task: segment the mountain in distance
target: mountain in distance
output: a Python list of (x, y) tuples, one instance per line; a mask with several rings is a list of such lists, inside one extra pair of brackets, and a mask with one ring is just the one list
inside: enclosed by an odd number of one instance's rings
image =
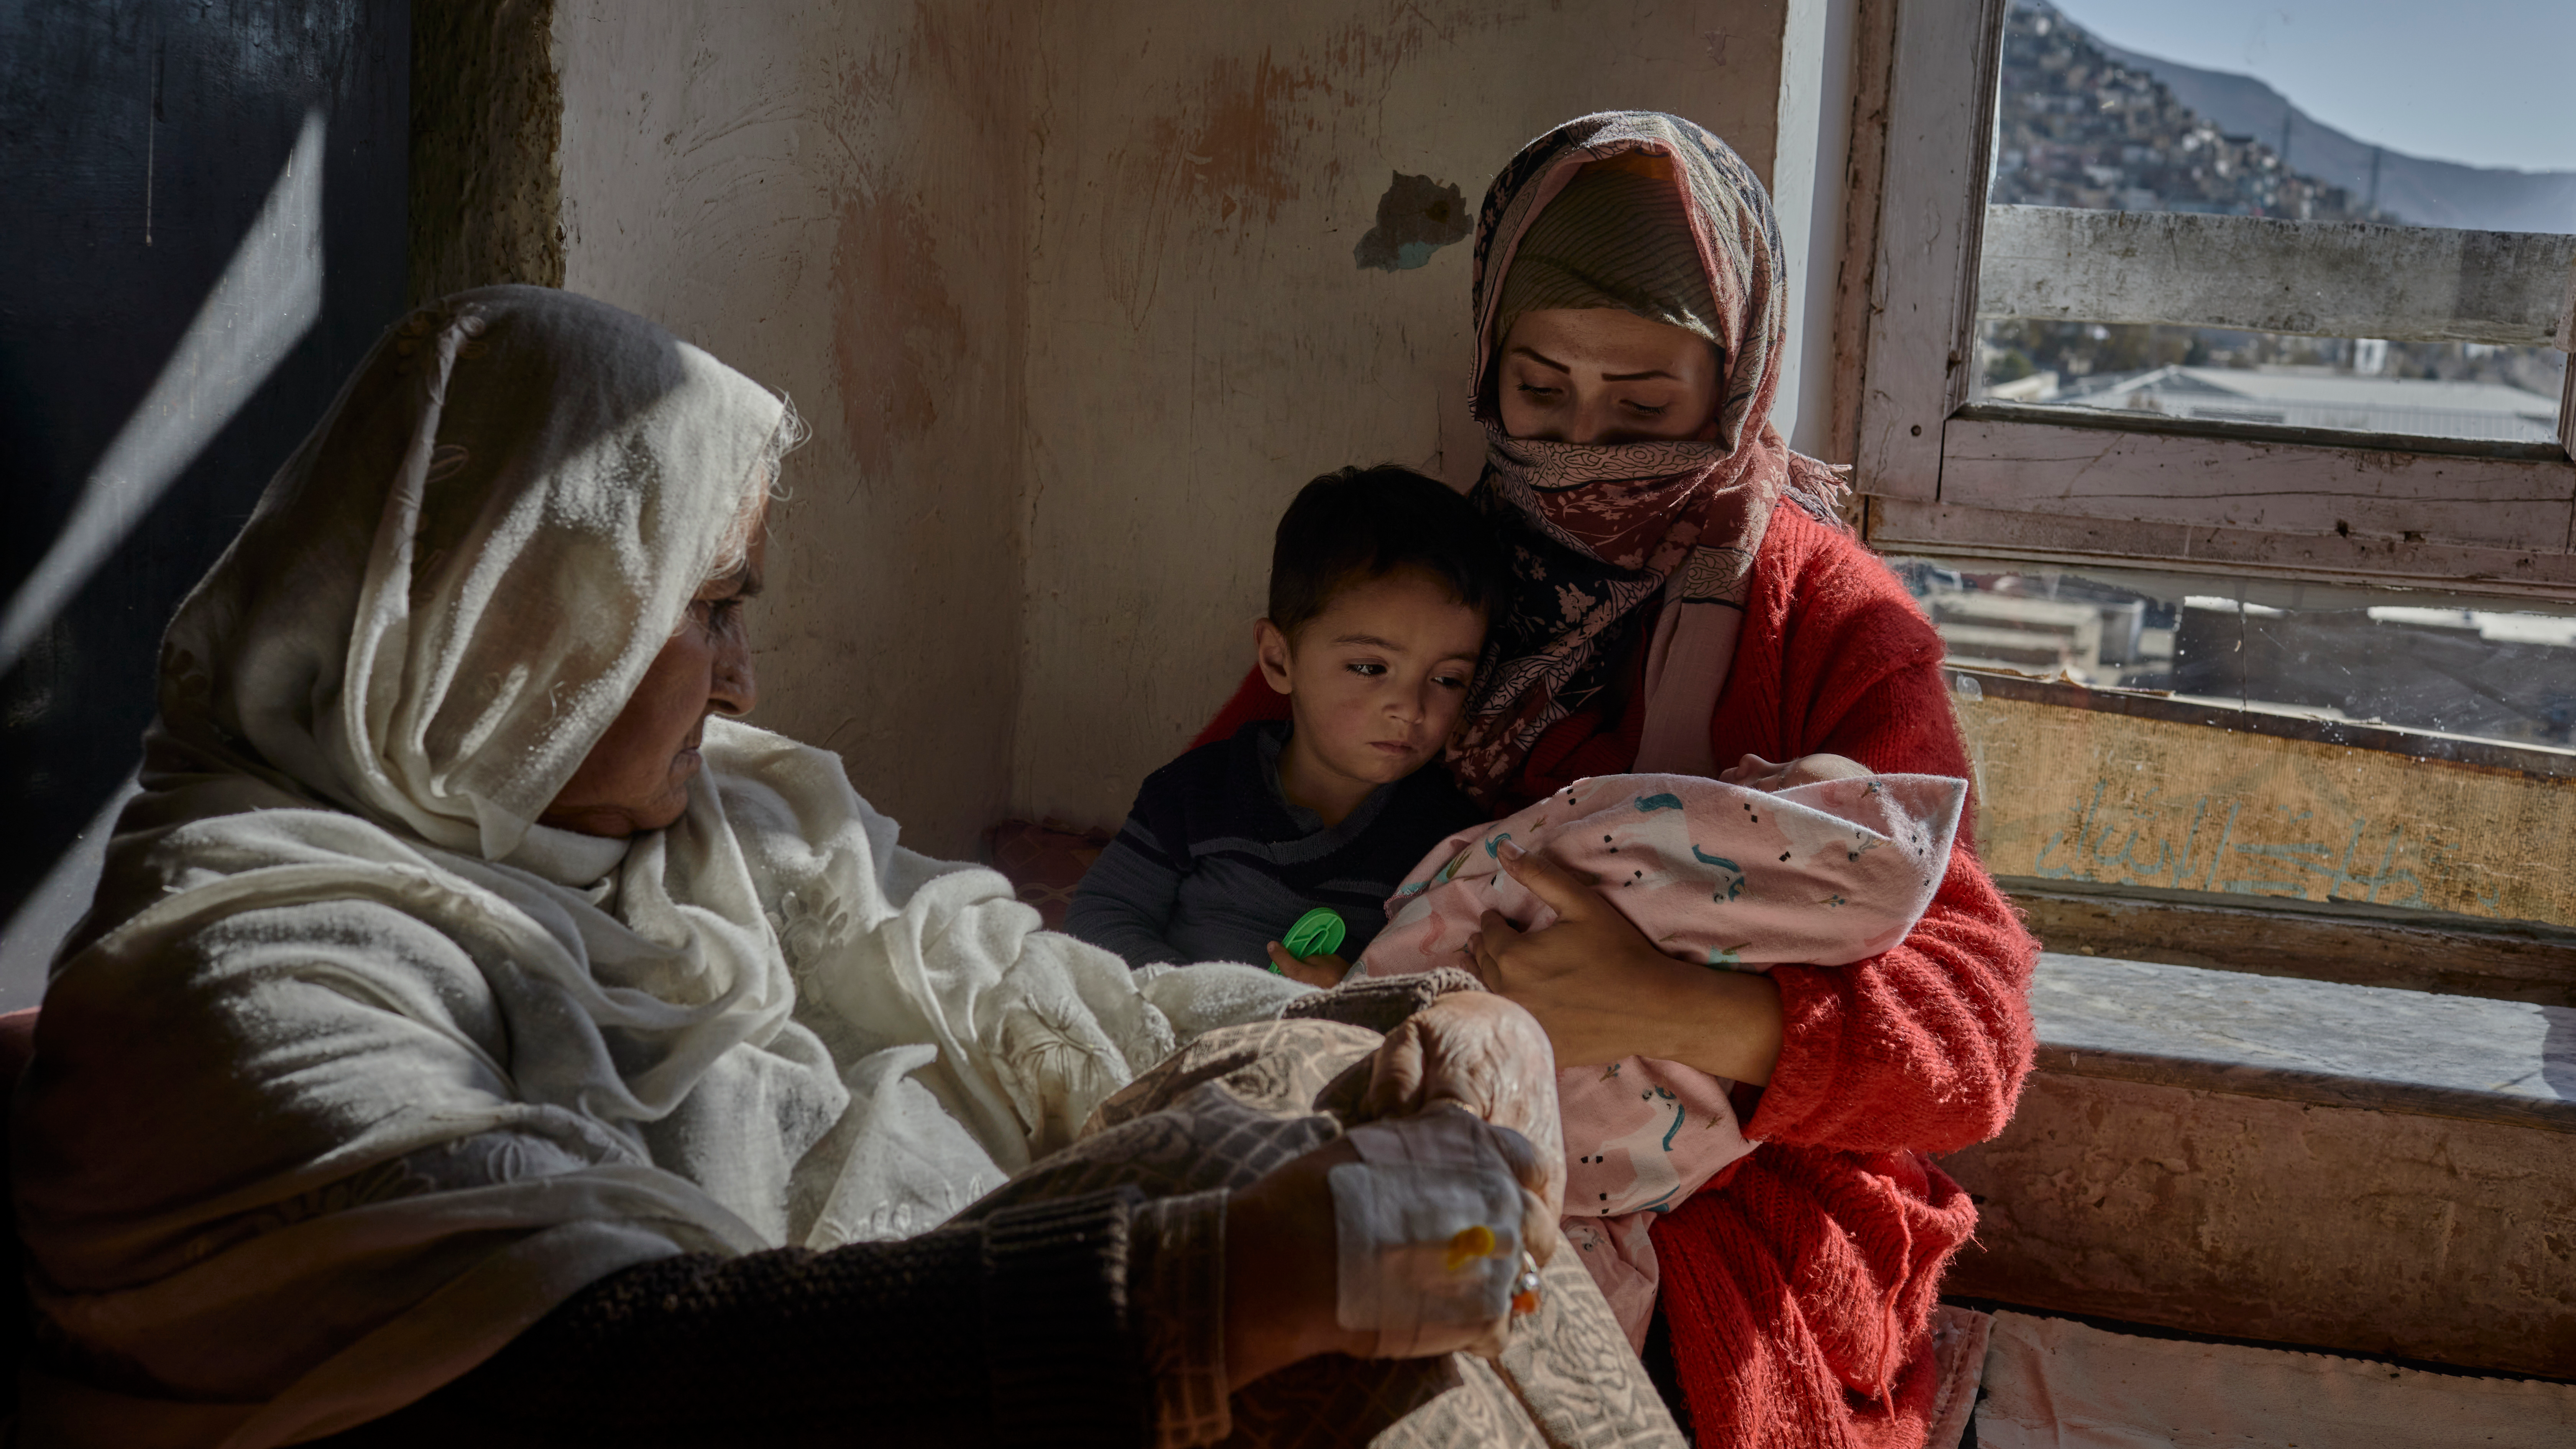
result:
[[(2285, 162), (2296, 171), (2349, 191), (2357, 200), (2371, 197), (2373, 154), (2379, 152), (2377, 207), (2411, 224), (2484, 230), (2576, 233), (2576, 172), (2486, 168), (2414, 156), (2375, 146), (2315, 120), (2263, 80), (2247, 75), (2203, 69), (2117, 47), (2093, 34), (2092, 41), (2109, 59), (2162, 80), (2176, 99), (2227, 132), (2251, 137), (2281, 151), (2286, 117), (2288, 128)], [(2019, 8), (2047, 9), (2063, 24), (2075, 24), (2041, 0), (2020, 0)]]
[(2003, 39), (1990, 203), (2127, 211), (2169, 211), (2327, 221), (2397, 221), (2397, 217), (2338, 186), (2285, 165), (2273, 147), (2254, 137), (2235, 134), (2180, 100), (2169, 85), (2142, 68), (2112, 57), (2093, 35), (2044, 3), (2025, 3), (2010, 11)]
[[(2184, 212), (2327, 222), (2368, 222), (2576, 232), (2576, 174), (2483, 169), (2382, 152), (2376, 205), (2370, 197), (2372, 147), (2316, 122), (2258, 79), (2183, 66), (2111, 47), (2044, 0), (2015, 0), (2002, 39), (1989, 203), (2132, 212)], [(2549, 347), (2470, 347), (2465, 344), (2390, 340), (2365, 351), (2354, 341), (2254, 334), (2220, 328), (1998, 318), (1980, 322), (1978, 350), (1982, 397), (2037, 400), (2169, 366), (2312, 370), (2512, 386), (2553, 404), (2562, 388), (2567, 355)], [(2277, 150), (2285, 117), (2290, 130), (2288, 157)]]

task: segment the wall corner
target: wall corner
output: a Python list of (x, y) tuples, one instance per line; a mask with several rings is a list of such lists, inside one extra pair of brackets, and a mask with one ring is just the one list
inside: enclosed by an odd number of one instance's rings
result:
[(561, 286), (565, 273), (559, 157), (563, 103), (553, 36), (554, 0), (414, 0), (411, 25), (409, 295), (414, 305), (470, 287), (511, 282)]

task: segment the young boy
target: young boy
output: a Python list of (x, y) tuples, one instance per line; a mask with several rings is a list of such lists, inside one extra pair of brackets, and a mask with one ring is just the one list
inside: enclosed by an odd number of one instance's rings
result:
[[(1121, 955), (1132, 965), (1210, 961), (1261, 963), (1315, 985), (1333, 985), (1385, 924), (1384, 903), (1433, 843), (1486, 817), (1437, 767), (1461, 712), (1509, 572), (1487, 525), (1466, 500), (1433, 478), (1392, 466), (1323, 475), (1301, 490), (1276, 529), (1267, 616), (1255, 625), (1257, 662), (1268, 683), (1290, 699), (1291, 722), (1253, 722), (1228, 739), (1191, 751), (1147, 778), (1123, 827), (1083, 880), (1064, 922), (1070, 933)], [(1279, 944), (1294, 922), (1318, 905), (1334, 909), (1347, 931), (1340, 950), (1298, 959)]]

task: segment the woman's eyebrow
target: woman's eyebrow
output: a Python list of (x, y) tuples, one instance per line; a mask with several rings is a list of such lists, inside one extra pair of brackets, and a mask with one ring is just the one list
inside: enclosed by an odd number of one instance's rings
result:
[[(1619, 382), (1658, 379), (1679, 381), (1679, 377), (1665, 370), (1656, 369), (1646, 371), (1618, 374), (1604, 374), (1602, 380), (1606, 382)], [(1525, 357), (1558, 372), (1570, 374), (1570, 368), (1526, 345), (1516, 345), (1509, 349), (1509, 354)]]

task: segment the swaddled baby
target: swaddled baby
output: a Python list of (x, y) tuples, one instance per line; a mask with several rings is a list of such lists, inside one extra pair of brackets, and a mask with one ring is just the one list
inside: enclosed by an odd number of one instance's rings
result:
[[(1472, 963), (1463, 950), (1489, 908), (1533, 931), (1553, 922), (1555, 913), (1499, 867), (1503, 842), (1545, 855), (1592, 885), (1669, 956), (1714, 968), (1757, 971), (1782, 962), (1829, 966), (1864, 960), (1899, 944), (1924, 912), (1943, 877), (1964, 800), (1965, 782), (1944, 776), (1876, 774), (1838, 756), (1808, 756), (1785, 765), (1731, 770), (1718, 780), (1663, 774), (1587, 778), (1509, 817), (1451, 836), (1434, 849), (1387, 904), (1392, 920), (1365, 952), (1359, 969), (1381, 977)], [(1678, 1063), (1631, 1056), (1614, 1064), (1562, 1070), (1558, 1082), (1568, 1166), (1564, 1228), (1637, 1346), (1650, 1322), (1657, 1276), (1647, 1214), (1670, 1209), (1755, 1145), (1744, 1137), (1728, 1097), (1732, 1082)]]

